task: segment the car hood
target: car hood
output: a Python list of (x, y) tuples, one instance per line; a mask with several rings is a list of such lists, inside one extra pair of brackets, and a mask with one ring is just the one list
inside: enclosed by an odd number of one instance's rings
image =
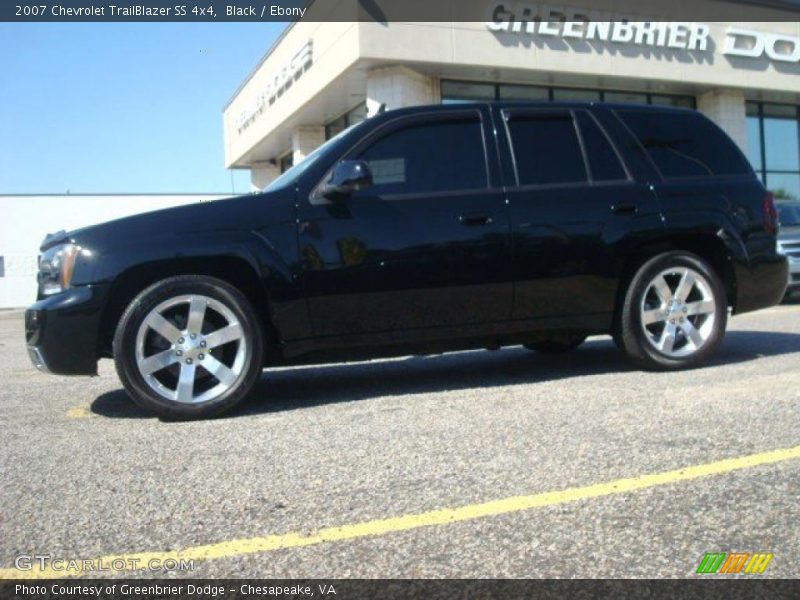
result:
[(41, 246), (42, 251), (57, 244), (69, 241), (89, 248), (101, 250), (108, 247), (136, 243), (185, 234), (232, 230), (248, 230), (292, 219), (293, 200), (288, 193), (275, 192), (242, 196), (178, 206), (134, 215), (66, 232), (62, 231), (47, 236)]

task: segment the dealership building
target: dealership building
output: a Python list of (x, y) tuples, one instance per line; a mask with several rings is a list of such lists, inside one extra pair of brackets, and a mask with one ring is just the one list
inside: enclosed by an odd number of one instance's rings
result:
[[(715, 2), (729, 8), (730, 20), (674, 21), (665, 11), (675, 3), (615, 2), (614, 12), (598, 10), (596, 3), (576, 1), (578, 8), (511, 1), (485, 1), (482, 21), (404, 22), (373, 20), (342, 22), (300, 21), (289, 26), (258, 63), (224, 108), (224, 138), (226, 167), (250, 170), (252, 187), (257, 191), (339, 131), (380, 111), (423, 104), (502, 100), (578, 100), (645, 103), (694, 108), (711, 117), (740, 145), (766, 183), (780, 197), (800, 197), (800, 24), (797, 13), (782, 12), (761, 2)], [(700, 0), (685, 4), (699, 16), (711, 15), (702, 8), (709, 3)], [(764, 16), (754, 21), (735, 21), (742, 14)]]

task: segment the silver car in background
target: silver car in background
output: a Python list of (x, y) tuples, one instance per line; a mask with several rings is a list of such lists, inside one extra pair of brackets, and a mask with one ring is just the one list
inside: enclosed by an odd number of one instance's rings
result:
[(800, 201), (780, 201), (775, 204), (778, 210), (780, 225), (780, 231), (778, 239), (778, 251), (788, 257), (789, 265), (789, 275), (786, 298), (800, 293)]

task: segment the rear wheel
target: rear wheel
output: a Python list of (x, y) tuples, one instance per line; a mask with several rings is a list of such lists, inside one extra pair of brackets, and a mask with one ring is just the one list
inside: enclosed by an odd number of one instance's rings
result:
[(117, 371), (126, 389), (136, 403), (161, 417), (187, 419), (204, 418), (218, 414), (237, 404), (254, 385), (261, 371), (262, 339), (258, 318), (248, 300), (235, 288), (223, 281), (205, 276), (179, 276), (160, 281), (145, 290), (131, 302), (118, 325), (114, 341), (114, 354)]
[(555, 336), (525, 344), (526, 348), (533, 351), (544, 354), (562, 354), (570, 352), (576, 349), (586, 340), (587, 336), (580, 334), (566, 334), (562, 336)]
[(615, 341), (632, 360), (644, 368), (662, 370), (674, 370), (700, 365), (715, 350), (724, 335), (727, 319), (727, 301), (724, 286), (714, 269), (699, 257), (685, 252), (669, 252), (652, 258), (640, 267), (628, 286), (614, 335)]

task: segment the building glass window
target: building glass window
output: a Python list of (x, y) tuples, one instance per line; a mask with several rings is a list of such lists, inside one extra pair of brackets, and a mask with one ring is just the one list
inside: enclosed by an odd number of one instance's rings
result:
[(754, 169), (759, 175), (763, 179), (762, 145), (761, 140), (761, 130), (759, 112), (759, 104), (754, 102), (747, 102), (746, 109), (747, 147), (746, 152), (749, 161)]
[(797, 108), (793, 106), (773, 105), (765, 104), (763, 108), (763, 121), (765, 148), (764, 148), (766, 171), (796, 171), (800, 162), (800, 140), (798, 136)]
[(648, 103), (653, 105), (670, 106), (680, 108), (687, 108), (692, 109), (696, 108), (696, 102), (694, 96), (672, 95), (668, 95), (652, 94), (648, 96)]
[(343, 131), (347, 128), (346, 119), (344, 115), (332, 121), (325, 126), (325, 134), (326, 140), (330, 139), (334, 137)]
[(325, 134), (326, 140), (330, 139), (351, 126), (361, 122), (366, 119), (367, 110), (365, 101), (349, 111), (325, 125)]
[(443, 104), (453, 103), (479, 101), (490, 101), (496, 99), (496, 86), (493, 84), (487, 84), (453, 81), (442, 81), (441, 86), (441, 93)]
[(767, 172), (767, 186), (773, 193), (777, 201), (784, 200), (800, 200), (800, 173), (789, 173)]
[(522, 101), (549, 100), (550, 94), (549, 88), (545, 87), (517, 85), (498, 85), (499, 91), (498, 97), (501, 100)]
[(367, 119), (367, 112), (366, 103), (361, 103), (353, 109), (346, 114), (347, 122), (348, 127), (359, 123)]
[(765, 184), (775, 195), (777, 200), (787, 199), (800, 200), (800, 107), (793, 105), (747, 102), (748, 159)]
[(279, 161), (280, 172), (283, 173), (290, 169), (294, 165), (293, 156), (293, 152), (289, 152), (280, 158)]
[(598, 90), (591, 90), (567, 88), (553, 88), (553, 99), (557, 101), (601, 101), (601, 92)]
[(618, 103), (637, 103), (646, 104), (648, 103), (647, 94), (641, 93), (608, 91), (604, 93), (604, 101)]
[(679, 107), (692, 109), (696, 107), (695, 97), (690, 95), (654, 94), (621, 90), (610, 90), (540, 86), (542, 85), (502, 84), (448, 80), (441, 80), (441, 97), (444, 104), (464, 102), (483, 102), (496, 100), (513, 101), (546, 101), (550, 100), (573, 101), (604, 101), (622, 103), (641, 103)]

